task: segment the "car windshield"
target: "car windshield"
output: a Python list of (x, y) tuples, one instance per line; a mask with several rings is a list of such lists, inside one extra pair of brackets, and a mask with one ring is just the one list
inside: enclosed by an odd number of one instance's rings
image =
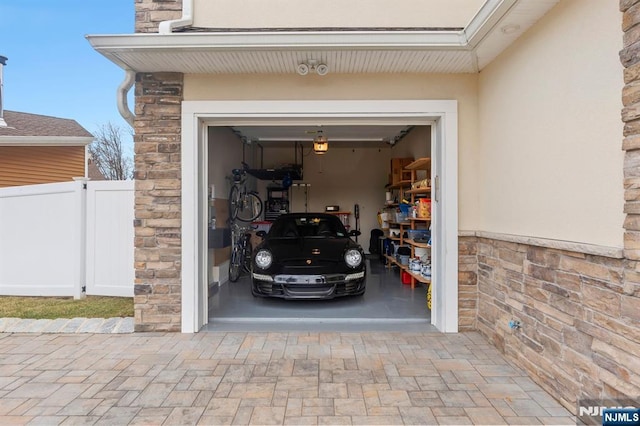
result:
[(307, 215), (303, 216), (289, 216), (281, 217), (273, 223), (268, 234), (268, 238), (298, 238), (302, 237), (307, 238), (346, 238), (348, 234), (343, 224), (337, 217), (329, 215)]

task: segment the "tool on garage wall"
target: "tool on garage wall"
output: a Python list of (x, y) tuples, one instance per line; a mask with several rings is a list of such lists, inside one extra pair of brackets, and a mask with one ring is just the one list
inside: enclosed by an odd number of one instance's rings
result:
[[(359, 204), (355, 204), (354, 207), (355, 227), (355, 228), (358, 232), (360, 230), (360, 226), (359, 222), (360, 214)], [(358, 236), (355, 237), (356, 242), (358, 242)]]
[(290, 188), (291, 192), (290, 203), (291, 201), (291, 212), (308, 212), (308, 207), (310, 192), (311, 183), (302, 183), (294, 182)]

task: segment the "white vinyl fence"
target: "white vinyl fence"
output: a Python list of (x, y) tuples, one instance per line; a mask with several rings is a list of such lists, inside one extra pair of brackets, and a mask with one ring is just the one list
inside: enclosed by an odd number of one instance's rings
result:
[(65, 296), (82, 297), (84, 290), (89, 295), (133, 296), (134, 284), (134, 231), (133, 227), (134, 209), (134, 181), (87, 181), (83, 179), (71, 182), (14, 187), (0, 189), (0, 295), (49, 296)]

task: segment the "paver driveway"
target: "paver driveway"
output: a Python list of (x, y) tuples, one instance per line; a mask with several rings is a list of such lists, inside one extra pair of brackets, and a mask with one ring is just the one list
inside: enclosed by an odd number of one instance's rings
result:
[(370, 333), (297, 332), (293, 333), (202, 332), (192, 335), (175, 333), (93, 334), (0, 334), (0, 424), (298, 424), (575, 424), (575, 418), (520, 370), (512, 366), (478, 333), (455, 334), (378, 332)]

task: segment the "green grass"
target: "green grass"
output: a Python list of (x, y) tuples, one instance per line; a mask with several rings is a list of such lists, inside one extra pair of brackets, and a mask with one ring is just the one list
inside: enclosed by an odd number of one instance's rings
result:
[(134, 307), (133, 298), (119, 297), (88, 296), (83, 299), (76, 300), (64, 297), (32, 297), (0, 296), (0, 317), (10, 317), (28, 319), (43, 319), (74, 318), (78, 317), (89, 318), (134, 317)]

